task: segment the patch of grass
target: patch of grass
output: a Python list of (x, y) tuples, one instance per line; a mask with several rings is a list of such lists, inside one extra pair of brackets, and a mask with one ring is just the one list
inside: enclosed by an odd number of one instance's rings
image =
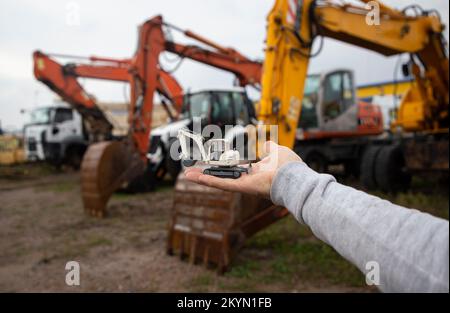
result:
[(223, 290), (229, 291), (242, 292), (247, 292), (258, 291), (255, 287), (256, 283), (258, 283), (259, 282), (254, 279), (250, 280), (251, 279), (240, 279), (236, 280), (233, 280), (227, 283), (219, 283), (219, 288)]
[(287, 259), (289, 268), (294, 268), (296, 275), (300, 278), (313, 282), (319, 280), (323, 281), (324, 280), (334, 284), (353, 286), (357, 286), (361, 287), (365, 285), (364, 275), (353, 265), (344, 259), (331, 247), (321, 242), (317, 241), (318, 242), (307, 242), (298, 244), (292, 248), (293, 255)]
[(253, 277), (255, 273), (259, 271), (260, 267), (260, 264), (253, 260), (249, 259), (242, 262), (244, 263), (233, 265), (230, 271), (226, 273), (226, 276), (238, 278), (248, 278)]
[(60, 182), (56, 184), (46, 185), (35, 188), (39, 191), (49, 191), (57, 193), (61, 193), (73, 191), (78, 185), (78, 182), (74, 181), (68, 181), (64, 182)]
[[(267, 284), (276, 283), (283, 283), (291, 286), (299, 281), (318, 285), (322, 283), (330, 285), (338, 285), (356, 287), (365, 287), (364, 275), (354, 266), (343, 258), (329, 246), (316, 239), (308, 228), (299, 224), (293, 217), (288, 217), (264, 230), (247, 242), (245, 250), (254, 252), (240, 255), (240, 259), (232, 266), (231, 271), (226, 275), (245, 281), (261, 281)], [(257, 257), (265, 251), (263, 259)]]
[(88, 248), (99, 246), (109, 246), (113, 244), (112, 240), (109, 239), (102, 236), (93, 236), (89, 238), (85, 244), (85, 246), (90, 247)]
[(199, 275), (195, 277), (191, 280), (187, 286), (188, 289), (192, 291), (199, 292), (204, 292), (208, 291), (208, 287), (214, 284), (214, 276), (213, 278), (214, 273), (207, 272)]
[(280, 245), (289, 240), (303, 238), (309, 238), (313, 236), (311, 231), (306, 227), (298, 223), (293, 217), (289, 216), (265, 229), (252, 238), (247, 242), (246, 246), (262, 249), (268, 248), (271, 249)]
[(395, 194), (387, 194), (379, 192), (373, 192), (372, 194), (384, 199), (391, 201), (391, 202), (405, 207), (419, 210), (423, 212), (426, 212), (438, 217), (449, 219), (449, 199), (448, 194), (442, 193), (429, 193), (408, 191)]
[(36, 163), (29, 162), (31, 163), (26, 163), (10, 165), (6, 166), (0, 166), (0, 177), (13, 180), (19, 180), (32, 178), (54, 174), (60, 172), (57, 168), (48, 164), (40, 162), (34, 162)]

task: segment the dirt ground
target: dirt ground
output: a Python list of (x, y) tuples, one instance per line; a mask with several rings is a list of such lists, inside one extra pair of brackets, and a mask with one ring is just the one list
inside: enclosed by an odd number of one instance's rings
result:
[[(224, 275), (218, 275), (215, 271), (199, 265), (191, 265), (165, 253), (167, 222), (172, 204), (173, 193), (171, 186), (164, 186), (153, 192), (142, 194), (115, 194), (109, 204), (109, 216), (104, 219), (90, 218), (83, 213), (78, 173), (72, 172), (57, 173), (53, 171), (37, 170), (32, 167), (15, 173), (0, 176), (0, 292), (101, 291), (141, 292), (164, 291), (281, 291), (296, 292), (325, 291), (374, 292), (374, 288), (367, 287), (363, 276), (357, 269), (343, 259), (332, 249), (317, 240), (306, 227), (301, 227), (290, 217), (276, 223), (249, 240), (233, 263), (231, 270)], [(448, 219), (448, 193), (444, 185), (431, 191), (406, 193), (390, 197), (393, 202), (426, 210)], [(81, 264), (81, 285), (70, 287), (65, 284), (65, 263), (73, 259)]]

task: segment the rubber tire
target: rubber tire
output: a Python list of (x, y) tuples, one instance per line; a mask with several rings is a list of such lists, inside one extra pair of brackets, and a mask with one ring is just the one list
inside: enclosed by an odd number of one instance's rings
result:
[(71, 167), (75, 170), (79, 170), (81, 166), (81, 164), (86, 148), (79, 146), (73, 146), (68, 149), (67, 149), (64, 163), (65, 163)]
[(394, 193), (408, 189), (411, 182), (411, 175), (404, 171), (405, 163), (403, 152), (400, 145), (389, 145), (387, 146), (383, 146), (377, 158), (375, 169), (375, 180), (380, 190), (387, 193)]
[(359, 178), (360, 176), (360, 170), (361, 168), (360, 159), (356, 159), (354, 160), (350, 160), (345, 162), (344, 165), (345, 172), (345, 176), (350, 177)]
[(152, 191), (154, 190), (157, 182), (154, 171), (153, 172), (149, 165), (148, 163), (146, 168), (143, 174), (130, 181), (124, 191), (127, 193), (131, 193), (131, 194), (147, 192)]
[(377, 183), (375, 179), (375, 164), (377, 160), (377, 157), (382, 147), (377, 145), (369, 145), (365, 150), (363, 154), (361, 159), (360, 172), (360, 182), (365, 188), (369, 190), (374, 190), (378, 188)]
[(182, 169), (181, 160), (174, 160), (170, 157), (170, 153), (172, 145), (179, 140), (176, 138), (171, 138), (169, 141), (168, 147), (165, 154), (165, 165), (166, 169), (170, 176), (174, 182), (177, 178)]
[(308, 153), (306, 157), (305, 158), (305, 163), (312, 169), (319, 173), (324, 173), (327, 171), (328, 163), (326, 158), (321, 153), (316, 151), (311, 151), (313, 152)]

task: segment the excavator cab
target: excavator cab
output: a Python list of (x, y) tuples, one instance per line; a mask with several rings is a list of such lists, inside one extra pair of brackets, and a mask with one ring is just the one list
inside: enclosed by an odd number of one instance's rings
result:
[(321, 74), (314, 74), (308, 75), (305, 83), (304, 96), (302, 103), (302, 113), (299, 120), (299, 127), (307, 137), (310, 136), (315, 138), (331, 136), (336, 137), (340, 133), (344, 136), (359, 135), (361, 131), (373, 128), (373, 132), (379, 132), (382, 125), (382, 119), (381, 112), (378, 107), (367, 103), (359, 102), (356, 98), (355, 86), (353, 78), (353, 71), (343, 69)]
[(186, 94), (184, 100), (185, 105), (183, 106), (182, 113), (182, 118), (201, 119), (203, 124), (213, 124), (222, 127), (226, 125), (246, 125), (250, 123), (252, 118), (255, 118), (255, 114), (252, 102), (251, 102), (242, 88), (234, 90), (209, 90)]
[(356, 126), (356, 118), (352, 119), (348, 119), (348, 123), (341, 125), (335, 122), (342, 119), (342, 116), (354, 113), (348, 110), (356, 104), (352, 72), (348, 70), (339, 70), (322, 74), (316, 74), (308, 75), (305, 85), (304, 97), (302, 103), (302, 113), (298, 125), (306, 130), (321, 130), (325, 129), (330, 130), (354, 129)]
[[(247, 95), (244, 88), (239, 88), (236, 87), (227, 89), (212, 89), (189, 92), (184, 95), (183, 104), (178, 121), (157, 128), (152, 130), (150, 150), (147, 157), (154, 171), (163, 173), (155, 176), (159, 179), (164, 178), (166, 171), (175, 181), (181, 169), (181, 163), (179, 158), (172, 158), (169, 153), (172, 149), (172, 145), (176, 144), (178, 131), (183, 128), (187, 128), (193, 131), (200, 133), (208, 140), (214, 136), (214, 133), (208, 133), (203, 131), (205, 126), (210, 125), (216, 125), (220, 127), (223, 138), (228, 140), (233, 144), (232, 148), (239, 149), (242, 156), (248, 155), (245, 151), (245, 142), (246, 131), (244, 127), (254, 122), (255, 116), (255, 110), (253, 104)], [(194, 123), (200, 122), (201, 129), (196, 129), (198, 124), (194, 127)], [(238, 144), (243, 142), (244, 146)], [(240, 137), (244, 137), (242, 141)]]

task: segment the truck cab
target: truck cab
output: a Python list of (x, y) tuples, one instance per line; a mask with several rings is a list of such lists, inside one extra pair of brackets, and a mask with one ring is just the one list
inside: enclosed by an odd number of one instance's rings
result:
[(80, 166), (81, 161), (88, 144), (81, 115), (75, 110), (63, 104), (57, 104), (59, 105), (42, 107), (35, 109), (30, 112), (30, 120), (24, 127), (25, 154), (27, 160), (34, 161), (46, 161), (55, 165), (68, 164), (76, 168)]
[(150, 140), (150, 149), (147, 155), (150, 167), (157, 173), (162, 173), (156, 176), (164, 175), (167, 171), (174, 180), (181, 169), (181, 161), (170, 158), (170, 150), (172, 146), (177, 140), (178, 131), (183, 128), (194, 129), (194, 122), (199, 122), (201, 126), (200, 130), (195, 129), (196, 132), (201, 131), (207, 140), (212, 134), (205, 134), (205, 126), (210, 125), (217, 125), (221, 130), (224, 138), (232, 142), (237, 142), (238, 136), (243, 136), (244, 143), (246, 139), (246, 133), (245, 126), (252, 123), (256, 120), (254, 106), (252, 102), (248, 97), (244, 88), (235, 87), (227, 89), (212, 89), (189, 92), (184, 95), (183, 106), (178, 120), (172, 123), (157, 128), (152, 130)]

